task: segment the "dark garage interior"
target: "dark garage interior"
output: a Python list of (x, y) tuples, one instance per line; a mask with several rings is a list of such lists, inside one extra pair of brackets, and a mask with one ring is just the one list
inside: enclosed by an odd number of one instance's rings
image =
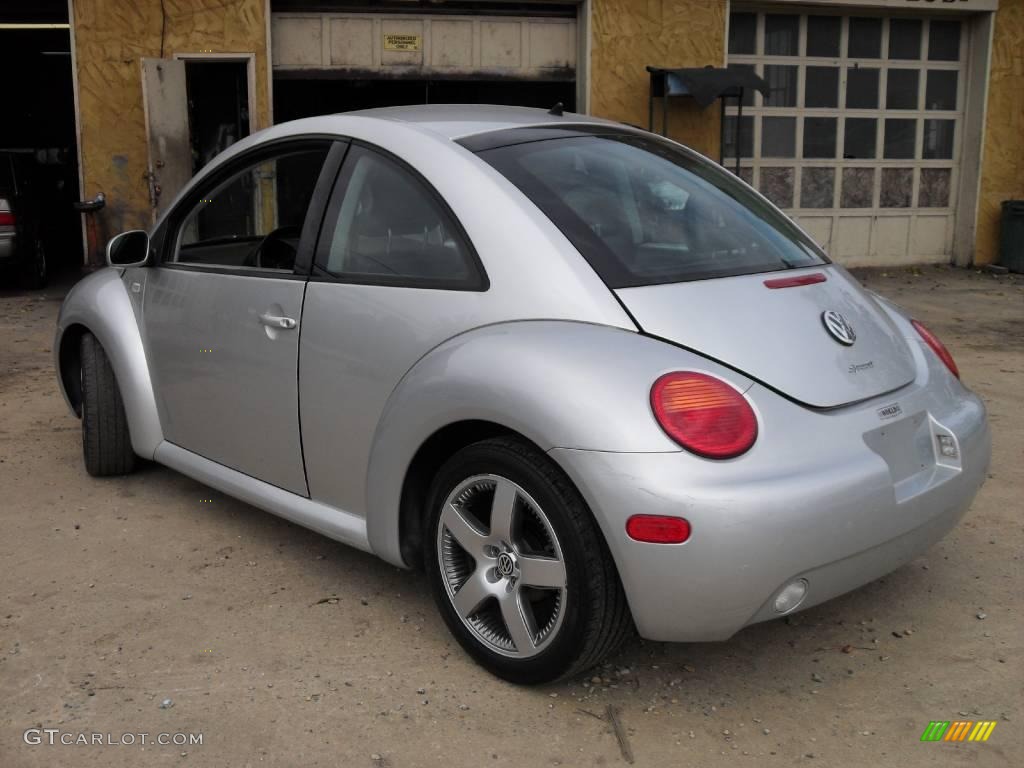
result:
[(274, 117), (277, 122), (318, 115), (389, 106), (438, 103), (495, 104), (548, 108), (561, 101), (566, 111), (575, 111), (576, 85), (574, 81), (559, 81), (408, 79), (313, 78), (294, 78), (277, 75), (274, 84)]
[[(67, 2), (44, 1), (34, 3), (0, 2), (0, 70), (3, 74), (3, 117), (0, 121), (0, 184), (6, 197), (17, 196), (14, 213), (19, 231), (18, 248), (23, 247), (22, 227), (37, 232), (44, 248), (48, 277), (77, 268), (83, 263), (80, 217), (71, 207), (79, 195), (73, 80), (67, 12)], [(0, 276), (4, 289), (10, 285), (12, 276)]]

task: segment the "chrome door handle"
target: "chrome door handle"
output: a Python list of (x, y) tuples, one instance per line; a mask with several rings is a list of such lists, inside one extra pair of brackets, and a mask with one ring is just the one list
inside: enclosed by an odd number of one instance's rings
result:
[(266, 326), (290, 330), (295, 328), (297, 324), (293, 318), (282, 316), (272, 315), (268, 313), (264, 313), (259, 316), (260, 323)]

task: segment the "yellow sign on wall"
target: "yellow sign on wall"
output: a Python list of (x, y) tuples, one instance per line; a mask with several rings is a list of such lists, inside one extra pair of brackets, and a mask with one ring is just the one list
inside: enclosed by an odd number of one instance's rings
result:
[(418, 34), (384, 34), (384, 49), (394, 51), (419, 51), (421, 48), (422, 36)]

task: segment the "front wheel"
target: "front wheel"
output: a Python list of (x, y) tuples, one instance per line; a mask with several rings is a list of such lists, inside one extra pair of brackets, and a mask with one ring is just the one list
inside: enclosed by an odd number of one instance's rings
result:
[(126, 474), (135, 470), (136, 456), (132, 448), (126, 415), (120, 391), (112, 367), (102, 346), (92, 333), (85, 333), (80, 341), (82, 406), (82, 436), (84, 460), (88, 473), (93, 476), (106, 476)]
[(442, 468), (433, 485), (430, 498), (431, 515), (423, 556), (434, 595), (446, 624), (464, 649), (489, 671), (512, 682), (524, 684), (543, 683), (583, 671), (601, 661), (619, 645), (633, 625), (609, 551), (585, 502), (562, 471), (534, 447), (518, 439), (499, 438), (473, 444), (455, 454)]

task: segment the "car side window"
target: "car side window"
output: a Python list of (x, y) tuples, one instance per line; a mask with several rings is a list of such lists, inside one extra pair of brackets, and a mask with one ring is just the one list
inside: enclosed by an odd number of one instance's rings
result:
[(181, 221), (171, 262), (185, 265), (225, 267), (292, 272), (294, 265), (305, 217), (329, 147), (291, 151), (257, 161), (233, 173), (202, 194)]
[(483, 273), (467, 240), (453, 217), (427, 183), (399, 162), (365, 147), (353, 146), (349, 153), (323, 230), (317, 264), (327, 274), (353, 282), (476, 290), (484, 288)]

